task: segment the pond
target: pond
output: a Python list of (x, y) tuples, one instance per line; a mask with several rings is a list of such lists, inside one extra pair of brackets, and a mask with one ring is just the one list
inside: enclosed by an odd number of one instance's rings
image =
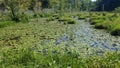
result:
[[(66, 33), (68, 33), (64, 35), (55, 40), (55, 44), (58, 45), (64, 42), (68, 42), (64, 45), (69, 46), (71, 46), (72, 45), (78, 48), (80, 49), (78, 50), (80, 50), (87, 47), (89, 49), (93, 51), (91, 52), (102, 53), (103, 53), (107, 51), (120, 51), (120, 37), (118, 36), (114, 36), (110, 35), (107, 31), (103, 30), (94, 29), (93, 25), (89, 25), (91, 24), (88, 22), (83, 21), (85, 20), (79, 20), (75, 19), (77, 20), (77, 24), (75, 25), (68, 25), (66, 29), (67, 29)], [(70, 26), (74, 26), (72, 28), (68, 27)]]

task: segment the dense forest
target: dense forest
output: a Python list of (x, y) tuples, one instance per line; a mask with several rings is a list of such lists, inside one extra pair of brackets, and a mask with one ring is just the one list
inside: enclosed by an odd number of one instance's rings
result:
[(120, 68), (120, 0), (0, 0), (0, 68)]
[(96, 4), (97, 6), (96, 10), (99, 11), (111, 11), (116, 10), (114, 9), (120, 6), (120, 0), (98, 0)]
[(1, 0), (0, 3), (1, 10), (9, 9), (8, 8), (8, 6), (12, 8), (13, 7), (19, 7), (19, 9), (21, 5), (21, 8), (27, 7), (27, 9), (31, 10), (35, 10), (35, 8), (38, 8), (42, 10), (42, 9), (47, 8), (52, 8), (56, 10), (60, 10), (64, 9), (64, 11), (69, 11), (67, 10), (72, 11), (77, 11), (75, 10), (80, 11), (92, 11), (90, 10), (99, 11), (111, 11), (116, 10), (114, 9), (120, 6), (119, 2), (120, 4), (120, 1), (118, 0), (94, 0), (96, 1), (88, 0), (28, 0), (24, 1), (20, 0), (22, 1), (12, 0)]

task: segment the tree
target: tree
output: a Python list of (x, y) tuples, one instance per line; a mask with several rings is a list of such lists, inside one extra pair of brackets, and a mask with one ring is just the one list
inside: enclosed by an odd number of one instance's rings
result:
[(7, 8), (7, 10), (11, 12), (11, 16), (12, 20), (17, 21), (19, 21), (19, 16), (20, 12), (22, 12), (26, 10), (27, 10), (28, 6), (29, 6), (31, 1), (29, 0), (3, 0), (2, 2), (4, 3), (6, 8)]
[(99, 11), (104, 11), (102, 10), (107, 11), (111, 11), (120, 6), (120, 0), (97, 0), (97, 6), (96, 4), (97, 8), (96, 10)]

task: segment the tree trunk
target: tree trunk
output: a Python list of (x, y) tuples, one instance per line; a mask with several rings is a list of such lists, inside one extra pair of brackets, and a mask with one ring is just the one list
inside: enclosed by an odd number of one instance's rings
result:
[(16, 15), (14, 9), (15, 8), (10, 7), (10, 8), (12, 15), (12, 20), (18, 22), (19, 20), (19, 19)]

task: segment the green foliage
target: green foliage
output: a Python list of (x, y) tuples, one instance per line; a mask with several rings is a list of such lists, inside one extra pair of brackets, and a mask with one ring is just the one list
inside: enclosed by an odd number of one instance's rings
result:
[(48, 21), (46, 22), (53, 21), (56, 19), (54, 17), (50, 17), (49, 18), (48, 17), (46, 21)]
[(28, 15), (24, 13), (23, 12), (20, 16), (20, 22), (25, 22), (23, 23), (28, 22), (29, 22), (29, 19), (32, 18)]
[(58, 21), (60, 22), (64, 22), (64, 24), (76, 24), (76, 21), (74, 19), (67, 16), (63, 16), (59, 18)]
[(77, 19), (82, 20), (86, 18), (87, 17), (83, 16), (79, 16), (79, 18)]
[(94, 25), (98, 23), (100, 23), (104, 21), (105, 20), (99, 19), (94, 19), (96, 20), (92, 20), (91, 24)]
[(37, 13), (36, 12), (33, 16), (33, 18), (38, 18), (39, 17)]
[(83, 20), (84, 19), (89, 18), (90, 15), (87, 13), (79, 13), (81, 14), (77, 14), (79, 20)]
[[(94, 13), (90, 15), (92, 15), (91, 19), (90, 17), (91, 22), (90, 20), (91, 24), (95, 25), (95, 28), (100, 29), (105, 29), (110, 32), (111, 32), (112, 35), (119, 35), (119, 29), (120, 19), (120, 15), (117, 13), (97, 13), (97, 16), (96, 13)], [(99, 15), (99, 16), (98, 17), (98, 15)], [(102, 15), (102, 16), (101, 17), (101, 15)]]
[(76, 24), (76, 21), (73, 19), (69, 19), (67, 22), (67, 24)]
[(114, 35), (120, 36), (120, 24), (116, 25), (111, 31), (111, 34)]
[(16, 23), (12, 21), (0, 21), (0, 28), (6, 27), (12, 25), (14, 25)]
[(70, 19), (70, 18), (63, 16), (59, 18), (58, 21), (63, 22), (64, 22)]
[(19, 16), (21, 12), (24, 12), (27, 8), (28, 10), (28, 6), (29, 6), (31, 1), (29, 0), (25, 0), (21, 1), (17, 0), (3, 0), (2, 3), (4, 3), (4, 4), (8, 11), (10, 11), (11, 16), (10, 16), (13, 21), (19, 22), (20, 21), (19, 18), (21, 16)]
[(95, 24), (95, 28), (102, 29), (107, 29), (109, 32), (112, 28), (113, 30), (113, 28), (115, 24), (114, 24), (110, 21), (108, 20), (104, 20), (106, 21)]
[[(52, 45), (54, 46), (51, 46), (55, 48), (50, 49), (52, 48), (47, 48), (48, 47), (51, 45), (48, 46), (48, 45), (44, 48), (45, 47), (34, 46), (36, 47), (31, 46), (27, 46), (23, 48), (12, 49), (12, 50), (1, 51), (2, 53), (1, 57), (5, 60), (3, 60), (0, 62), (1, 66), (0, 67), (2, 68), (6, 67), (4, 68), (15, 67), (21, 67), (23, 68), (30, 67), (28, 68), (33, 67), (38, 67), (42, 68), (47, 67), (45, 68), (54, 67), (60, 67), (64, 68), (69, 67), (74, 67), (72, 68), (76, 67), (78, 68), (82, 67), (80, 68), (87, 67), (91, 68), (95, 67), (93, 68), (110, 67), (119, 67), (120, 63), (119, 65), (119, 61), (120, 57), (119, 59), (120, 54), (115, 52), (107, 53), (103, 54), (105, 55), (99, 56), (94, 55), (90, 57), (85, 57), (76, 52), (73, 51), (69, 49), (69, 47), (65, 48), (69, 51), (61, 50), (60, 50), (62, 47), (57, 48), (59, 47)], [(41, 50), (40, 52), (36, 50), (36, 48)]]
[(44, 18), (51, 17), (53, 15), (51, 14), (47, 14), (35, 13), (33, 16), (33, 18)]

